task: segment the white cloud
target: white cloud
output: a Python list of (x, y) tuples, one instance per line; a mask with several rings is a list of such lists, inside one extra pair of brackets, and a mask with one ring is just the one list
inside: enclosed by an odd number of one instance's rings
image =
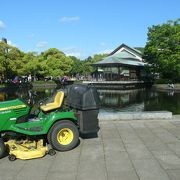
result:
[(65, 17), (61, 17), (60, 20), (59, 18), (60, 22), (68, 22), (79, 21), (80, 19), (80, 17), (78, 16), (71, 16), (73, 17), (63, 16)]
[(83, 54), (82, 50), (76, 47), (66, 47), (68, 48), (63, 48), (62, 50), (66, 55), (67, 56), (74, 56), (78, 58), (81, 58)]
[(3, 21), (0, 20), (0, 29), (4, 29), (6, 26)]
[[(7, 44), (12, 45), (10, 46), (18, 47), (16, 44), (12, 43), (12, 41), (11, 40), (7, 40)], [(0, 42), (2, 41), (1, 39)]]
[(46, 48), (48, 45), (49, 44), (45, 41), (40, 41), (42, 42), (39, 42), (36, 44), (36, 48), (40, 49), (41, 48)]
[(67, 57), (68, 56), (76, 56), (74, 57), (80, 58), (81, 57), (81, 53), (79, 52), (73, 52), (69, 53), (65, 53)]
[(30, 38), (34, 38), (36, 36), (34, 35), (36, 34), (32, 33), (27, 36)]
[(12, 46), (17, 47), (17, 45), (13, 43), (12, 42), (11, 40), (7, 40), (7, 44), (11, 45)]
[(103, 46), (103, 47), (107, 45), (105, 42), (101, 42), (100, 45)]
[(7, 43), (10, 45), (12, 45), (12, 41), (8, 40), (7, 39)]
[(109, 54), (114, 50), (112, 49), (106, 49), (104, 50), (103, 50), (97, 53), (98, 54)]

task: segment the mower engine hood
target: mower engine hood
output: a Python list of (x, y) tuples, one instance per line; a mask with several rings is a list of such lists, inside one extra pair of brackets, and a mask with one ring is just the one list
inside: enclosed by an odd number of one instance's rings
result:
[(1, 102), (0, 103), (0, 112), (8, 110), (18, 109), (27, 107), (27, 105), (25, 103), (18, 99), (14, 100), (7, 101)]
[(22, 100), (18, 99), (15, 100), (0, 102), (0, 132), (4, 130), (11, 130), (11, 125), (15, 124), (17, 119), (21, 117), (29, 114), (31, 108)]

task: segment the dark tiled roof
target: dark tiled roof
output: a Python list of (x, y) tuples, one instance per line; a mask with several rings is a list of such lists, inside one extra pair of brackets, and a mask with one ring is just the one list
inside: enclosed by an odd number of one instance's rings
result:
[(100, 65), (113, 64), (120, 64), (134, 66), (143, 66), (147, 63), (142, 62), (137, 58), (131, 54), (124, 51), (122, 52), (120, 52), (110, 56), (104, 58), (100, 61), (94, 64), (96, 66)]

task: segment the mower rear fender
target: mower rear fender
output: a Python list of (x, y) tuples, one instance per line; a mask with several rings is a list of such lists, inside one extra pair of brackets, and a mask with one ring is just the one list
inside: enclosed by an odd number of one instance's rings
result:
[(71, 112), (60, 112), (56, 113), (54, 112), (51, 116), (50, 118), (49, 116), (49, 120), (46, 120), (45, 131), (44, 135), (45, 134), (47, 134), (49, 130), (54, 124), (55, 123), (59, 121), (66, 120), (64, 119), (72, 121), (74, 124), (77, 124), (77, 119), (74, 115), (74, 112), (70, 111)]

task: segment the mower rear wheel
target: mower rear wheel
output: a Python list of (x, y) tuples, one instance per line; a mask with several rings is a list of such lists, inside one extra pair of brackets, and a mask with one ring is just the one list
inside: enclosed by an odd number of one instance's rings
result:
[(6, 147), (2, 138), (0, 138), (0, 158), (3, 158), (5, 156), (6, 152)]
[(72, 122), (68, 120), (63, 120), (58, 122), (53, 125), (50, 131), (49, 137), (50, 141), (49, 141), (53, 148), (59, 151), (67, 151), (72, 149), (78, 144), (79, 138), (79, 132), (75, 124)]

